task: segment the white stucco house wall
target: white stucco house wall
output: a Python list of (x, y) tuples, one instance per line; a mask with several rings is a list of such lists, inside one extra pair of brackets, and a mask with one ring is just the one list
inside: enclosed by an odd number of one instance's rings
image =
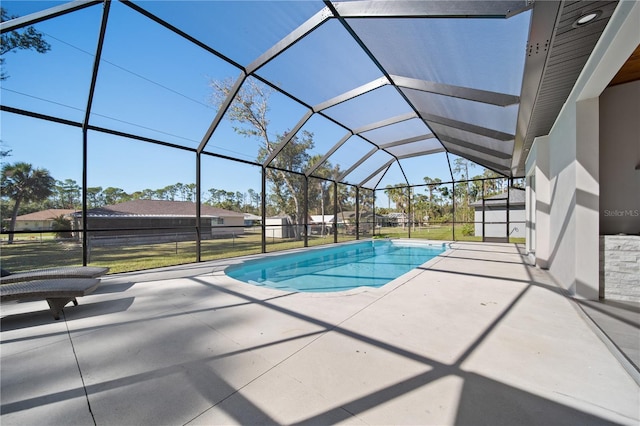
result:
[[(15, 231), (35, 231), (39, 232), (44, 231), (51, 231), (53, 228), (54, 219), (60, 216), (63, 216), (71, 221), (72, 217), (72, 214), (77, 211), (74, 209), (49, 209), (18, 216), (16, 218)], [(7, 219), (3, 225), (8, 228), (10, 218)]]
[[(535, 138), (526, 162), (527, 190), (527, 232), (526, 251), (531, 261), (541, 268), (549, 270), (559, 284), (574, 297), (595, 300), (607, 297), (607, 283), (601, 279), (601, 239), (623, 232), (631, 242), (640, 238), (640, 215), (634, 216), (639, 209), (640, 171), (638, 119), (640, 81), (634, 81), (610, 87), (611, 81), (640, 43), (640, 1), (620, 2), (548, 134)], [(635, 258), (629, 264), (639, 264)]]

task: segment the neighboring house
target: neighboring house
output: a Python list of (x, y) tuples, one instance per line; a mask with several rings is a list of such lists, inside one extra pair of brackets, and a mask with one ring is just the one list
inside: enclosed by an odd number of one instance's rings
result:
[(249, 213), (245, 213), (243, 214), (244, 218), (244, 226), (247, 227), (251, 227), (259, 225), (262, 221), (262, 217), (254, 214)]
[[(196, 204), (192, 202), (153, 200), (133, 200), (126, 202), (87, 210), (87, 229), (95, 231), (90, 233), (92, 244), (97, 245), (105, 245), (125, 242), (131, 244), (192, 240), (196, 240)], [(244, 234), (244, 214), (201, 204), (201, 219), (200, 236), (203, 240), (226, 236)], [(75, 212), (75, 229), (82, 229), (82, 212)]]
[[(294, 223), (290, 216), (286, 215), (278, 215), (266, 218), (265, 227), (265, 234), (266, 238), (296, 238), (296, 226), (298, 229), (298, 236), (302, 236), (304, 233), (305, 225), (303, 224), (294, 225)], [(307, 220), (309, 233), (313, 233), (313, 221), (312, 216), (308, 216)], [(325, 218), (329, 219), (329, 215), (325, 215)]]
[(399, 226), (403, 227), (403, 228), (407, 226), (409, 222), (409, 218), (407, 214), (403, 212), (398, 212), (396, 213), (390, 213), (386, 215), (387, 219), (388, 226)]
[(509, 200), (508, 234), (507, 231), (507, 194), (503, 193), (490, 197), (484, 199), (484, 236), (483, 233), (483, 200), (477, 201), (471, 204), (475, 211), (474, 215), (475, 227), (475, 236), (483, 236), (485, 241), (504, 241), (508, 236), (521, 238), (525, 238), (525, 227), (526, 223), (525, 206), (525, 191), (517, 188), (509, 188)]
[[(356, 211), (345, 211), (338, 214), (338, 226), (344, 224), (346, 234), (355, 234), (356, 230)], [(374, 218), (372, 212), (360, 211), (359, 224), (359, 230), (360, 234), (366, 234), (373, 231), (374, 223)], [(384, 216), (376, 215), (375, 218), (375, 224), (381, 226), (386, 220)]]
[[(356, 211), (342, 211), (337, 214), (337, 221), (336, 223), (339, 233), (343, 231), (348, 234), (355, 234), (356, 230)], [(319, 234), (324, 225), (325, 230), (325, 234), (329, 234), (333, 232), (333, 228), (334, 215), (311, 215), (311, 234)], [(372, 213), (364, 211), (366, 212), (360, 212), (359, 225), (359, 233), (364, 234), (371, 232), (374, 226)], [(384, 220), (384, 216), (376, 215), (376, 220), (377, 224), (381, 224)]]
[[(77, 211), (74, 209), (48, 209), (41, 211), (35, 212), (19, 216), (16, 216), (15, 231), (51, 231), (53, 228), (54, 219), (60, 216), (63, 216), (72, 221), (73, 219), (72, 214)], [(10, 220), (9, 218), (5, 220), (7, 227)]]

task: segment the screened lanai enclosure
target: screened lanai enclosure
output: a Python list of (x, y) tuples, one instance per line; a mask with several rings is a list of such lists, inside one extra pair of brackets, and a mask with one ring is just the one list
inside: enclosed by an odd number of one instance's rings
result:
[(618, 2), (580, 1), (79, 1), (2, 1), (2, 264), (9, 269), (101, 263), (118, 272), (375, 237), (403, 237), (448, 240), (524, 242), (527, 217), (525, 190), (525, 160), (534, 138), (547, 134)]

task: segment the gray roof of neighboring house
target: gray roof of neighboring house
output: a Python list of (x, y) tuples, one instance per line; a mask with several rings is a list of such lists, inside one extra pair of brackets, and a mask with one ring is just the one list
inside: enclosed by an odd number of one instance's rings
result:
[[(521, 189), (513, 188), (509, 188), (509, 206), (524, 205), (525, 203), (525, 191)], [(502, 193), (484, 199), (485, 206), (506, 206), (506, 194)], [(481, 208), (483, 204), (481, 199), (469, 205), (477, 208)]]
[[(146, 200), (133, 200), (125, 202), (87, 210), (87, 215), (95, 217), (100, 216), (140, 216), (157, 217), (161, 216), (182, 217), (194, 217), (196, 214), (196, 203), (192, 202), (184, 201)], [(205, 217), (244, 217), (244, 214), (202, 204), (201, 209), (201, 215)], [(78, 211), (77, 216), (82, 214)]]
[[(338, 213), (339, 216), (343, 215), (350, 218), (355, 217), (356, 213), (354, 209), (353, 211), (345, 211)], [(365, 210), (360, 210), (359, 213), (361, 217), (367, 216), (371, 216), (372, 212)], [(377, 214), (376, 214), (376, 216), (382, 216)]]
[(400, 212), (391, 212), (393, 213), (388, 213), (386, 216), (389, 218), (406, 218), (408, 215), (406, 213)]

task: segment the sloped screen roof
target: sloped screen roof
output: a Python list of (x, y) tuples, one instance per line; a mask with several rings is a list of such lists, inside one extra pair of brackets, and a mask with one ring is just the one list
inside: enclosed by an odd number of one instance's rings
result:
[[(2, 110), (44, 117), (56, 121), (263, 165), (281, 168), (315, 177), (323, 165), (334, 171), (331, 179), (371, 189), (380, 188), (388, 171), (411, 185), (417, 168), (424, 177), (434, 162), (450, 161), (450, 156), (460, 156), (508, 177), (520, 174), (525, 140), (533, 96), (523, 113), (522, 100), (537, 94), (537, 86), (524, 87), (532, 66), (542, 66), (532, 58), (533, 53), (549, 50), (550, 38), (535, 45), (531, 30), (537, 24), (531, 1), (151, 1), (3, 2), (3, 6), (23, 16), (3, 23), (2, 33), (32, 25), (57, 46), (48, 55), (36, 56), (20, 76), (15, 75), (3, 85)], [(230, 136), (242, 126), (231, 118), (233, 102), (241, 102), (243, 89), (270, 92), (265, 136), (273, 139), (275, 148), (265, 153), (250, 135), (239, 144)], [(286, 164), (277, 160), (294, 138), (305, 135), (314, 138), (307, 165)], [(224, 82), (228, 90), (222, 98), (211, 99), (211, 81)], [(554, 12), (542, 17), (554, 27), (559, 2)], [(570, 13), (580, 14), (576, 6)]]

